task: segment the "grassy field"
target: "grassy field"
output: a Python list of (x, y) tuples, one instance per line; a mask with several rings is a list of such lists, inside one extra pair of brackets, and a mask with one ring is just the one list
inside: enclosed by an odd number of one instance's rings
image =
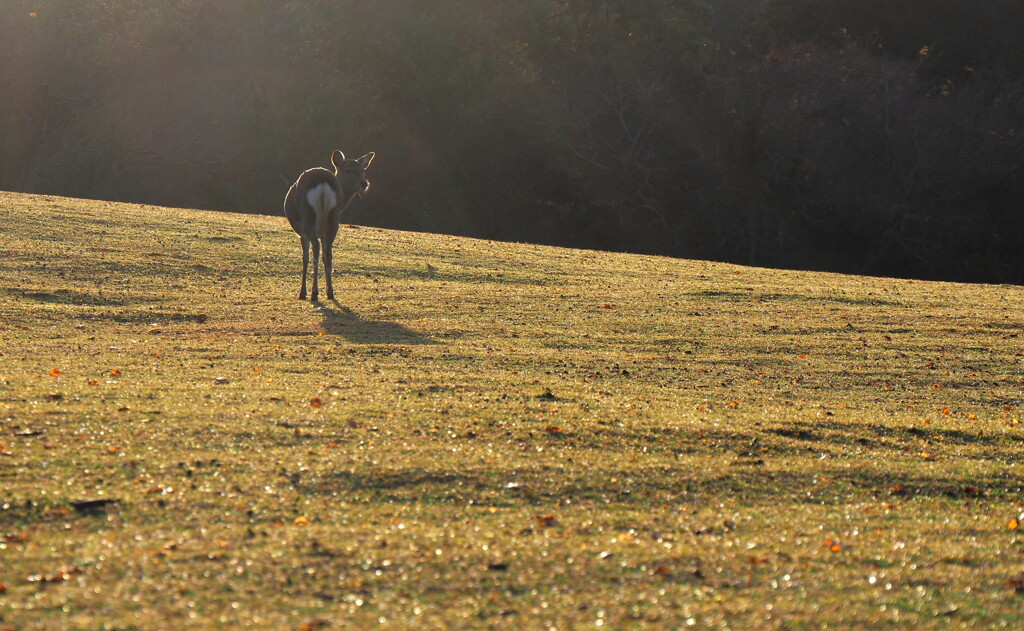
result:
[(1024, 509), (1024, 289), (831, 275), (343, 227), (336, 253), (336, 302), (299, 302), (299, 246), (284, 219), (0, 193), (0, 629), (333, 628), (849, 628), (980, 628), (1017, 625), (1024, 606), (1024, 528), (1015, 521)]

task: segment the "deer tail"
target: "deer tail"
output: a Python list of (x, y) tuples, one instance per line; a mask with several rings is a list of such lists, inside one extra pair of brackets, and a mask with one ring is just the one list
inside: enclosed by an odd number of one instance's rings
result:
[(326, 216), (337, 204), (337, 196), (334, 190), (329, 184), (324, 182), (313, 187), (308, 191), (306, 196), (309, 204), (320, 217)]

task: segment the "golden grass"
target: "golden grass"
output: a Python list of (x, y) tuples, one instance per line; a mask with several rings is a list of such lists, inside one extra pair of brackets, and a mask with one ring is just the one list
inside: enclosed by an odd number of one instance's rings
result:
[(1022, 509), (1024, 291), (1021, 287), (950, 284), (775, 270), (347, 227), (336, 249), (336, 302), (299, 302), (299, 246), (284, 219), (0, 193), (0, 629), (321, 628), (485, 628), (872, 627), (977, 628), (1016, 623), (1024, 600), (1024, 538), (1010, 526)]

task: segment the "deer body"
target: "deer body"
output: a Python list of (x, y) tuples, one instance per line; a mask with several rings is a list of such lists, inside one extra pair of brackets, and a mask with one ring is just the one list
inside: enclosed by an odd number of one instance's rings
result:
[(333, 264), (333, 244), (339, 230), (341, 214), (355, 195), (367, 191), (370, 185), (365, 176), (365, 171), (376, 155), (371, 152), (355, 160), (346, 159), (343, 152), (336, 150), (332, 154), (333, 172), (325, 168), (318, 167), (306, 170), (290, 188), (285, 197), (284, 212), (293, 230), (299, 235), (303, 253), (302, 283), (299, 298), (307, 299), (307, 272), (311, 248), (313, 255), (311, 301), (318, 301), (318, 267), (322, 243), (324, 270), (328, 299), (334, 299), (332, 278)]

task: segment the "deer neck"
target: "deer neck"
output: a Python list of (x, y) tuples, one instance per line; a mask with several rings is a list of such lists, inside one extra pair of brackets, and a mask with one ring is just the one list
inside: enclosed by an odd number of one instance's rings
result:
[(339, 206), (342, 211), (345, 209), (358, 192), (357, 190), (352, 190), (342, 187), (341, 191), (342, 193), (342, 198), (339, 202)]

